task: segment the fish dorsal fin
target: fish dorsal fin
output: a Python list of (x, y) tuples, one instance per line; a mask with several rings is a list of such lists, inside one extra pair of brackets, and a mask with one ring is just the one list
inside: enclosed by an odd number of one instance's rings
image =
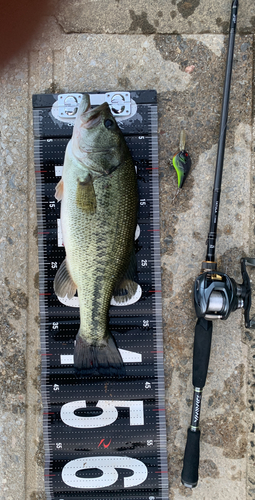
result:
[(58, 183), (55, 189), (55, 198), (58, 200), (56, 201), (61, 201), (63, 199), (64, 189), (64, 183), (62, 177), (61, 179)]
[(93, 180), (90, 174), (83, 177), (79, 177), (77, 180), (76, 203), (78, 208), (80, 208), (85, 212), (89, 214), (94, 214), (96, 211), (96, 196), (93, 183)]
[(68, 299), (70, 299), (74, 297), (77, 288), (71, 276), (67, 267), (67, 263), (65, 258), (58, 270), (54, 280), (54, 290), (57, 296), (61, 297), (62, 298), (66, 296), (67, 294)]

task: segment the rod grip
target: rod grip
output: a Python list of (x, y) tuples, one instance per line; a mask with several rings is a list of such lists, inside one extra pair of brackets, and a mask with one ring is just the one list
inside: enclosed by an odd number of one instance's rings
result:
[(187, 439), (184, 457), (183, 464), (183, 468), (181, 476), (182, 483), (187, 487), (193, 488), (197, 485), (198, 481), (199, 456), (200, 450), (200, 430), (193, 432), (189, 427), (187, 435)]
[(198, 318), (195, 329), (194, 345), (193, 356), (193, 386), (196, 387), (203, 388), (205, 384), (206, 380), (209, 362), (211, 345), (212, 331), (212, 321), (209, 321), (203, 318)]

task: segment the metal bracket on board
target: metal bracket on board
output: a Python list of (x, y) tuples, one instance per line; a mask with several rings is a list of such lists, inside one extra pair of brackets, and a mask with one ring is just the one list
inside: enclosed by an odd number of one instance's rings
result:
[[(118, 117), (129, 116), (131, 113), (131, 109), (130, 92), (109, 92), (104, 94), (90, 94), (91, 105), (99, 105), (105, 102), (108, 102), (110, 108), (113, 115)], [(60, 94), (58, 97), (58, 114), (60, 118), (75, 118), (77, 113), (79, 104), (82, 98), (82, 94), (72, 93), (68, 94)]]

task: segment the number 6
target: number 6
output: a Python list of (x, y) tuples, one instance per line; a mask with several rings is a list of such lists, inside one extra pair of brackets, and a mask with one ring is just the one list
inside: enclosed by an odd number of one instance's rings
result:
[[(67, 463), (62, 470), (62, 479), (66, 485), (74, 488), (87, 489), (95, 489), (108, 487), (115, 483), (118, 479), (118, 473), (115, 468), (131, 469), (133, 472), (133, 476), (124, 477), (124, 488), (133, 487), (143, 483), (146, 479), (148, 474), (148, 470), (145, 464), (139, 460), (128, 457), (114, 456), (96, 456), (94, 457), (85, 457), (73, 460)], [(76, 473), (81, 470), (85, 470), (87, 469), (99, 469), (103, 472), (103, 476), (92, 478), (84, 478), (76, 476)]]

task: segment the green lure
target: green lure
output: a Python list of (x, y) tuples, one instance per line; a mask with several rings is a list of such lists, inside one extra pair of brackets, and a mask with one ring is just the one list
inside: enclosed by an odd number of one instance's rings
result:
[(182, 187), (190, 169), (191, 165), (191, 159), (189, 155), (185, 149), (185, 143), (186, 135), (184, 130), (181, 131), (180, 142), (180, 151), (174, 155), (172, 162), (177, 174), (178, 186), (178, 188), (182, 188)]

